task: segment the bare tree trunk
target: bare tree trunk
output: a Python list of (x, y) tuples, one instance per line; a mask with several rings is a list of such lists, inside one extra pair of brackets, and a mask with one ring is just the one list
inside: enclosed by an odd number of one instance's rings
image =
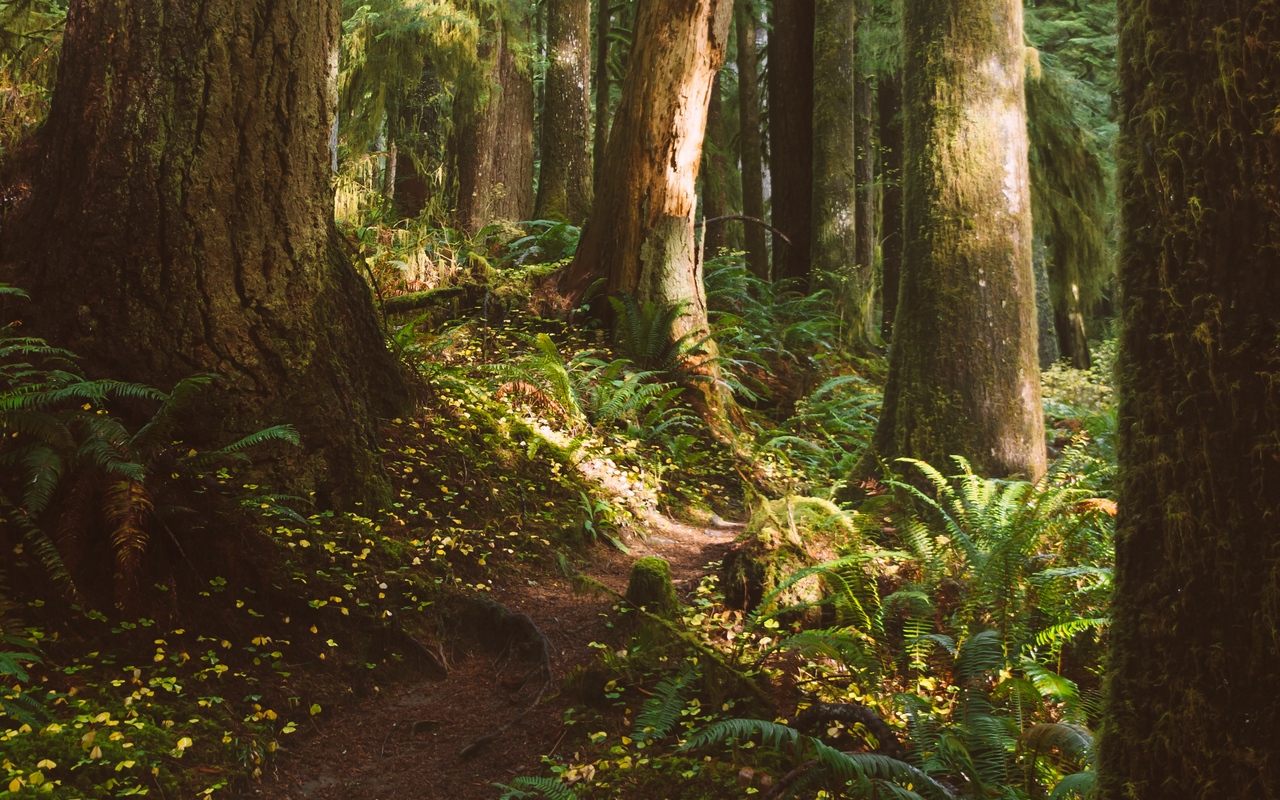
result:
[[(761, 136), (761, 123), (759, 87), (759, 62), (757, 50), (757, 24), (750, 0), (738, 0), (735, 18), (737, 33), (737, 59), (739, 86), (740, 151), (743, 210), (745, 216), (763, 221), (765, 217), (763, 186), (763, 148)], [(747, 266), (754, 275), (763, 279), (769, 278), (769, 264), (765, 228), (761, 225), (748, 222), (745, 226), (744, 233)]]
[(610, 123), (610, 94), (611, 84), (609, 70), (610, 46), (610, 37), (612, 30), (611, 0), (599, 0), (597, 7), (595, 88), (595, 109), (593, 141), (593, 189), (599, 188), (601, 180), (601, 168), (604, 162)]
[[(534, 97), (533, 85), (527, 66), (519, 62), (509, 32), (504, 29), (490, 33), (491, 38), (483, 47), (481, 60), (489, 64), (489, 73), (465, 82), (455, 101), (456, 117), (453, 145), (458, 191), (455, 221), (458, 227), (472, 235), (492, 222), (527, 220), (533, 211), (534, 143), (533, 139)], [(527, 31), (528, 19), (522, 23)]]
[(881, 337), (887, 342), (891, 340), (899, 298), (901, 269), (903, 253), (903, 200), (902, 183), (903, 145), (901, 75), (882, 75), (878, 83), (878, 114), (880, 149), (880, 173), (883, 190), (880, 244), (881, 248)]
[[(726, 149), (722, 111), (721, 81), (717, 72), (712, 89), (707, 122), (707, 130), (703, 152), (703, 220), (712, 220), (726, 216), (728, 212)], [(727, 246), (726, 222), (707, 222), (703, 249), (706, 257), (713, 257)]]
[(804, 288), (809, 279), (813, 194), (814, 0), (775, 0), (772, 16), (773, 29), (770, 36), (768, 69), (771, 203), (773, 225), (790, 239), (790, 244), (775, 233), (773, 239), (773, 279), (778, 280), (795, 280)]
[(1052, 301), (1052, 294), (1048, 269), (1048, 247), (1042, 236), (1036, 234), (1033, 244), (1033, 266), (1035, 281), (1038, 331), (1038, 346), (1040, 369), (1044, 371), (1056, 363), (1061, 358), (1057, 331), (1055, 327), (1055, 314)]
[(608, 294), (628, 293), (641, 303), (652, 301), (661, 308), (681, 304), (686, 311), (673, 332), (674, 336), (707, 329), (706, 306), (701, 263), (697, 262), (694, 226), (697, 198), (696, 185), (713, 81), (724, 57), (732, 12), (731, 0), (650, 0), (639, 5), (629, 66), (590, 223), (585, 227), (575, 259), (560, 278), (561, 291), (575, 303), (598, 278), (606, 278)]
[(535, 215), (541, 219), (562, 219), (581, 226), (589, 213), (592, 199), (591, 122), (589, 86), (590, 60), (590, 0), (547, 0), (548, 65), (545, 81), (545, 103), (542, 119), (541, 170)]
[(1280, 535), (1280, 396), (1277, 392), (1280, 352), (1276, 324), (1280, 302), (1280, 130), (1275, 125), (1280, 99), (1280, 7), (1255, 0), (1185, 0), (1176, 4), (1121, 0), (1119, 185), (1122, 225), (1120, 254), (1119, 501), (1108, 688), (1095, 795), (1103, 800), (1226, 800), (1280, 797)]
[(875, 444), (879, 457), (920, 457), (945, 468), (950, 455), (966, 456), (982, 474), (1038, 479), (1046, 470), (1046, 453), (1039, 380), (1024, 79), (1025, 73), (1021, 0), (959, 0), (943, 5), (930, 0), (907, 0), (904, 4), (905, 216), (906, 245), (888, 381)]
[(407, 393), (396, 364), (384, 345), (367, 286), (354, 272), (334, 226), (328, 141), (337, 102), (328, 67), (338, 34), (338, 2), (277, 3), (266, 0), (213, 0), (196, 6), (182, 0), (76, 0), (70, 5), (57, 88), (30, 199), (5, 220), (4, 260), (7, 276), (29, 289), (34, 299), (33, 328), (84, 356), (89, 372), (166, 387), (196, 372), (222, 376), (208, 400), (207, 431), (214, 440), (279, 423), (293, 423), (303, 436), (305, 453), (277, 466), (294, 490), (315, 489), (326, 503), (376, 502), (387, 489), (377, 447), (375, 417), (404, 409)]

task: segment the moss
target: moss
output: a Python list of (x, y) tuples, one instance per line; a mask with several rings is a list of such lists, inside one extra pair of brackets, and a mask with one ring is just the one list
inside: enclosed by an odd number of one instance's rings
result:
[(674, 618), (679, 607), (679, 603), (675, 592), (668, 561), (655, 557), (644, 557), (633, 563), (626, 594), (626, 599), (635, 606), (643, 608), (653, 614), (669, 619)]

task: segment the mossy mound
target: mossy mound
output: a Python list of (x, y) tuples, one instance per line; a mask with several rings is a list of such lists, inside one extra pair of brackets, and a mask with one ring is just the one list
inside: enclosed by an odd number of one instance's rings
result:
[(653, 557), (645, 557), (636, 561), (632, 566), (626, 595), (626, 599), (635, 606), (643, 608), (654, 615), (669, 619), (675, 618), (679, 605), (672, 580), (669, 563), (661, 558)]
[[(733, 551), (725, 559), (723, 572), (726, 601), (731, 607), (753, 609), (789, 575), (800, 569), (835, 559), (862, 541), (849, 515), (830, 501), (818, 498), (791, 496), (763, 503), (755, 512)], [(789, 587), (777, 599), (778, 606), (785, 606), (815, 602), (821, 599), (824, 591), (819, 577), (815, 576)], [(813, 607), (807, 615), (820, 616), (820, 610)]]

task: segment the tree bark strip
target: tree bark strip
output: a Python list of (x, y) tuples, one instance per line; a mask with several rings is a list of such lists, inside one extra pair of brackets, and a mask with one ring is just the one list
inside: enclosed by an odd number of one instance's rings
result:
[[(750, 0), (738, 0), (735, 15), (739, 92), (740, 148), (743, 215), (765, 221), (763, 185), (763, 147), (761, 133), (761, 114), (759, 80), (759, 60), (757, 50), (757, 23)], [(744, 229), (744, 238), (747, 266), (754, 275), (762, 279), (769, 279), (768, 245), (763, 227), (747, 224)]]
[(882, 190), (882, 211), (880, 240), (881, 252), (881, 338), (890, 342), (899, 299), (901, 266), (904, 242), (903, 233), (903, 201), (902, 182), (903, 148), (901, 74), (880, 76), (877, 95), (880, 150), (879, 168)]
[(591, 118), (589, 86), (590, 62), (590, 0), (549, 0), (547, 4), (547, 45), (548, 53), (541, 143), (542, 161), (535, 215), (541, 219), (558, 219), (581, 225), (589, 214), (592, 197)]
[(793, 280), (800, 288), (807, 288), (810, 268), (813, 185), (814, 36), (814, 0), (775, 0), (771, 19), (773, 27), (769, 41), (768, 90), (769, 147), (772, 223), (788, 235), (790, 246), (776, 235), (773, 239), (773, 280)]

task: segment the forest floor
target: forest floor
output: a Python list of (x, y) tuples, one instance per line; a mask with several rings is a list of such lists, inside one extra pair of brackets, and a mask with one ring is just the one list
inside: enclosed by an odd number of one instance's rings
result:
[[(495, 784), (542, 771), (541, 758), (573, 745), (566, 714), (574, 703), (562, 688), (566, 675), (597, 660), (599, 643), (610, 639), (613, 602), (607, 595), (578, 593), (570, 580), (551, 573), (516, 572), (494, 583), (493, 597), (513, 612), (526, 614), (552, 642), (553, 683), (547, 697), (500, 736), (464, 760), (459, 754), (465, 747), (506, 724), (521, 712), (512, 695), (522, 680), (504, 656), (478, 644), (469, 631), (456, 630), (452, 636), (448, 678), (440, 682), (426, 679), (382, 687), (362, 700), (352, 700), (303, 739), (282, 750), (273, 769), (252, 796), (277, 800), (405, 800), (420, 798), (449, 798), (453, 800), (490, 800), (500, 794)], [(628, 555), (610, 547), (594, 547), (581, 573), (618, 593), (625, 592), (631, 562), (646, 555), (668, 560), (677, 590), (682, 597), (696, 590), (702, 577), (727, 554), (743, 525), (713, 519), (714, 525), (687, 524), (654, 511), (641, 521), (642, 535), (627, 536)]]

